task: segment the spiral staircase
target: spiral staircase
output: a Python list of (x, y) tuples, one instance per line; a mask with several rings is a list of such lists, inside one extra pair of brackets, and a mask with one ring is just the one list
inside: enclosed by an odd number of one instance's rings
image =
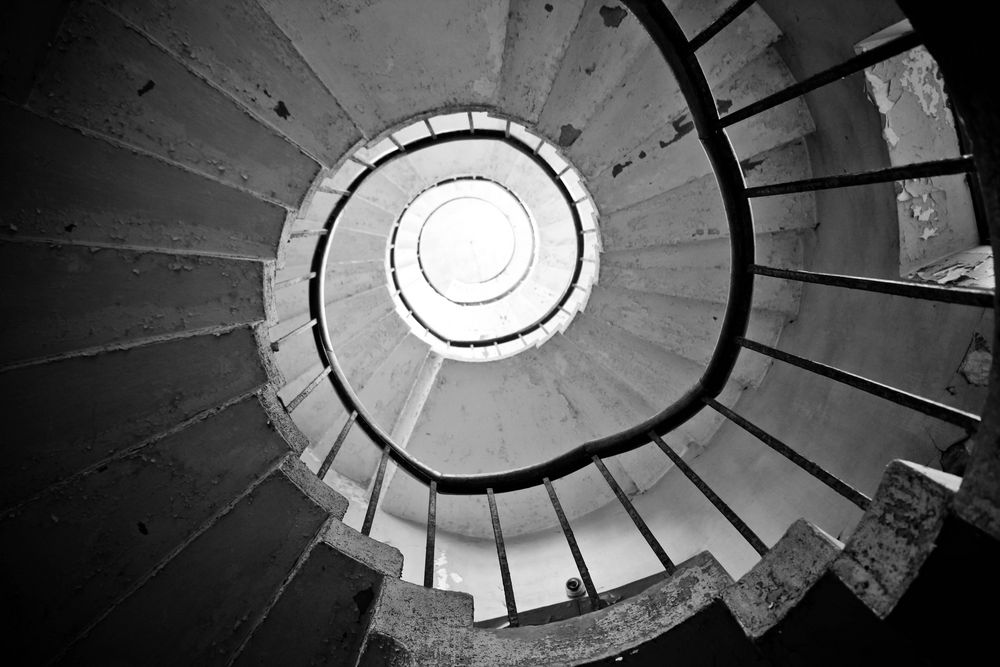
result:
[[(822, 2), (437, 0), (364, 2), (50, 0), (6, 7), (0, 86), (3, 142), (0, 223), (5, 323), (0, 373), (7, 422), (2, 497), (4, 640), (14, 664), (663, 664), (942, 664), (988, 653), (990, 618), (978, 606), (1000, 592), (995, 566), (1000, 536), (1000, 380), (994, 363), (988, 388), (953, 381), (974, 335), (996, 350), (995, 292), (897, 280), (894, 181), (968, 173), (996, 244), (996, 104), (979, 95), (970, 38), (985, 29), (915, 3)], [(476, 301), (442, 285), (420, 233), (421, 196), (443, 186), (468, 196), (486, 183), (526, 209), (539, 251), (463, 331), (444, 331)], [(888, 168), (877, 118), (859, 83), (861, 68), (924, 43), (940, 63), (971, 154)], [(544, 622), (561, 599), (568, 575), (582, 579), (581, 616)], [(858, 56), (854, 44), (905, 17), (916, 29)], [(943, 472), (938, 450), (965, 437), (968, 466)], [(453, 309), (434, 322), (426, 303)], [(613, 591), (648, 577), (623, 600)]]

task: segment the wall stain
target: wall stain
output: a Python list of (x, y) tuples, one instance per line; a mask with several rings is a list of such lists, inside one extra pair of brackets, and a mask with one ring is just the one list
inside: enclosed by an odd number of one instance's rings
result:
[(275, 105), (274, 110), (277, 115), (286, 121), (291, 115), (287, 107), (284, 102), (279, 100), (277, 104)]
[(560, 129), (560, 134), (557, 141), (560, 146), (567, 147), (571, 145), (575, 142), (582, 132), (582, 131), (569, 124), (565, 124)]
[(605, 26), (608, 27), (617, 28), (625, 18), (627, 14), (626, 10), (621, 7), (616, 7), (602, 6), (599, 11)]
[(612, 169), (612, 177), (616, 178), (624, 169), (632, 164), (632, 161), (626, 161), (623, 163), (615, 164)]
[(141, 88), (137, 90), (137, 93), (140, 97), (151, 91), (155, 86), (155, 82), (152, 80), (148, 80)]

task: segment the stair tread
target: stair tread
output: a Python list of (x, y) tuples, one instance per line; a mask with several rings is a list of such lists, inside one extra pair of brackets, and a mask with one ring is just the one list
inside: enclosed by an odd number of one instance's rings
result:
[[(319, 171), (319, 165), (274, 131), (257, 121), (224, 95), (134, 31), (114, 15), (94, 3), (84, 3), (71, 8), (54, 42), (53, 54), (36, 79), (29, 107), (136, 146), (223, 182), (276, 199), (288, 206), (296, 206)], [(155, 86), (142, 95), (136, 95), (151, 83)]]
[(209, 5), (198, 2), (172, 2), (165, 0), (139, 3), (111, 0), (108, 5), (168, 49), (174, 57), (237, 99), (259, 117), (328, 166), (332, 166), (346, 150), (361, 138), (361, 134), (330, 92), (315, 75), (293, 44), (256, 3), (235, 6)]

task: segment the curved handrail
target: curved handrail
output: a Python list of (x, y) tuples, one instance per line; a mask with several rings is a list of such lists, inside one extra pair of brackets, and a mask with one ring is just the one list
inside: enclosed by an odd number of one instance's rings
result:
[[(374, 422), (347, 381), (325, 326), (315, 326), (313, 330), (317, 345), (330, 367), (329, 379), (342, 402), (356, 412), (356, 420), (362, 430), (403, 470), (426, 485), (435, 484), (438, 493), (458, 495), (485, 495), (489, 489), (496, 493), (514, 491), (539, 486), (546, 480), (558, 479), (592, 464), (594, 456), (605, 457), (624, 453), (649, 443), (651, 434), (664, 435), (692, 418), (706, 406), (705, 401), (717, 397), (726, 386), (741, 349), (738, 340), (746, 333), (753, 297), (754, 236), (752, 214), (739, 161), (719, 121), (719, 115), (705, 75), (679, 24), (662, 2), (647, 3), (642, 0), (623, 0), (646, 30), (670, 67), (689, 106), (696, 130), (709, 158), (721, 191), (730, 233), (731, 261), (729, 294), (719, 340), (702, 377), (682, 397), (653, 417), (619, 433), (586, 442), (556, 457), (534, 465), (495, 473), (458, 475), (442, 473), (431, 468), (397, 445), (387, 433)], [(310, 307), (313, 313), (324, 314), (325, 286), (322, 277), (331, 246), (328, 233), (318, 247), (312, 268), (318, 278), (310, 283)], [(424, 142), (431, 144), (448, 138), (429, 137), (407, 145), (416, 149)], [(469, 139), (473, 134), (457, 133), (452, 139)], [(339, 211), (335, 209), (328, 224), (332, 225)]]

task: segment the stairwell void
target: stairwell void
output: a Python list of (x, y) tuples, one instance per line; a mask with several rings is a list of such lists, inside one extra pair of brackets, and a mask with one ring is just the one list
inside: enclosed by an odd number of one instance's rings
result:
[[(939, 179), (966, 179), (971, 200), (962, 223), (996, 245), (998, 109), (977, 91), (968, 47), (979, 28), (910, 1), (728, 0), (437, 0), (200, 2), (193, 0), (17, 0), (4, 9), (0, 72), (0, 305), (4, 318), (0, 370), (6, 422), (0, 504), (4, 644), (23, 664), (648, 664), (937, 664), (983, 652), (991, 632), (975, 605), (1000, 590), (993, 566), (1000, 537), (995, 288), (899, 274), (919, 235), (901, 233), (899, 214)], [(868, 70), (898, 57), (939, 65), (960, 130), (953, 153), (904, 161), (886, 141), (898, 118), (871, 104)], [(583, 595), (565, 603), (569, 576)]]

